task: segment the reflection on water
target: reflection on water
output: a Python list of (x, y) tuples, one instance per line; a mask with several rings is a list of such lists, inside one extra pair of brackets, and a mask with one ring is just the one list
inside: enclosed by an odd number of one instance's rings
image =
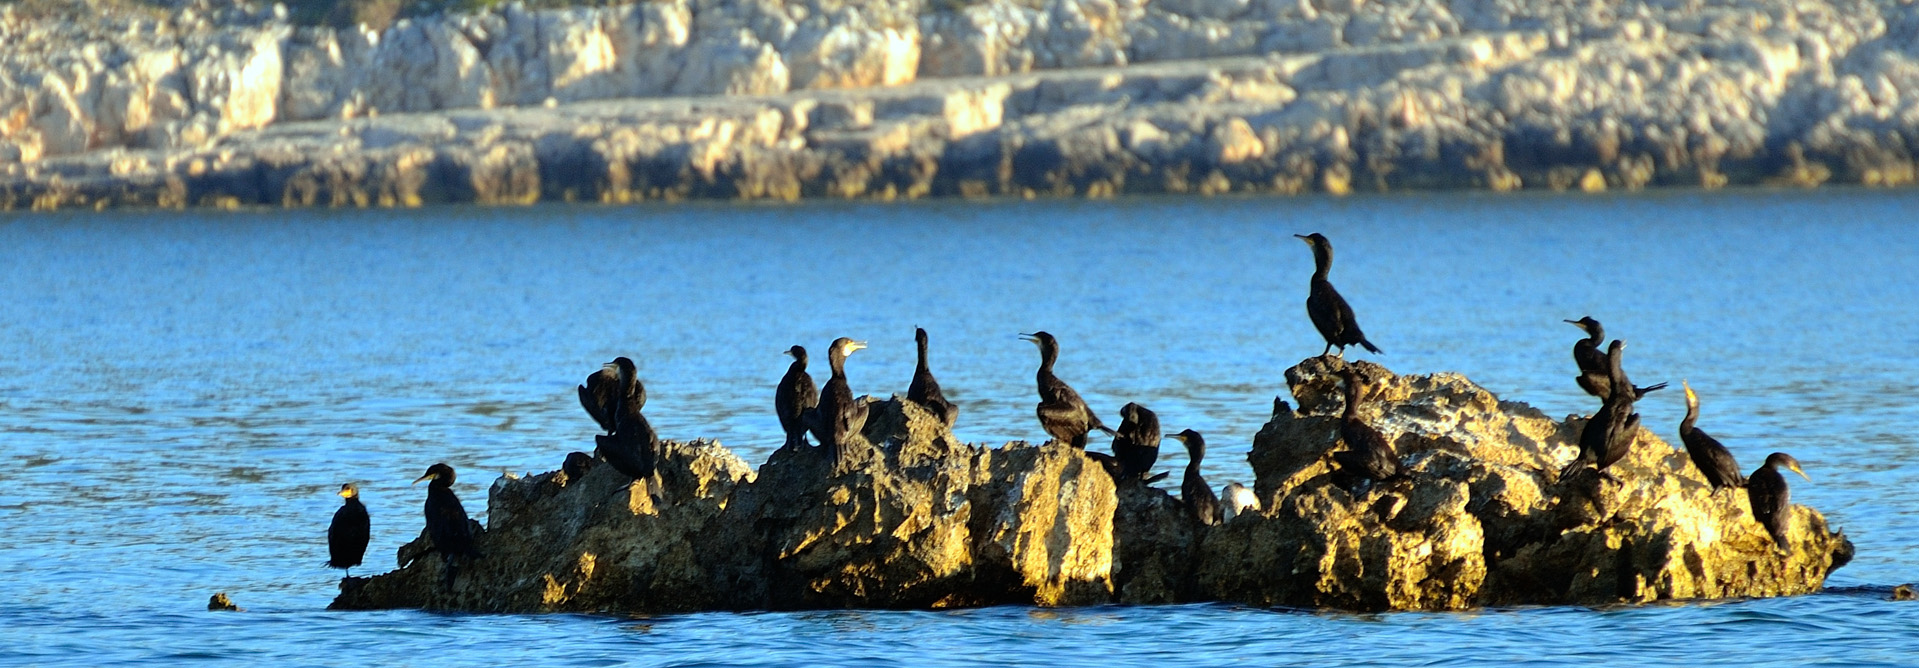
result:
[[(323, 536), (341, 481), (358, 481), (375, 523), (366, 569), (388, 569), (393, 549), (418, 533), (422, 490), (406, 484), (436, 460), (457, 466), (468, 507), (479, 512), (494, 475), (556, 468), (566, 452), (590, 447), (594, 426), (578, 407), (572, 387), (616, 354), (635, 357), (649, 388), (648, 416), (666, 438), (715, 437), (756, 463), (781, 442), (771, 392), (794, 342), (819, 350), (838, 335), (871, 343), (846, 365), (855, 393), (902, 393), (914, 369), (913, 326), (929, 330), (933, 370), (961, 409), (960, 437), (979, 442), (1044, 439), (1032, 414), (1036, 353), (1016, 333), (1044, 328), (1062, 339), (1058, 372), (1114, 424), (1119, 404), (1135, 400), (1156, 410), (1168, 431), (1197, 428), (1217, 450), (1204, 466), (1215, 486), (1251, 477), (1241, 453), (1284, 391), (1284, 368), (1323, 347), (1303, 311), (1311, 253), (1290, 234), (1324, 231), (1338, 248), (1332, 277), (1385, 355), (1371, 357), (1402, 373), (1458, 370), (1498, 393), (1560, 415), (1593, 409), (1572, 381), (1570, 318), (1591, 314), (1631, 344), (1628, 364), (1640, 383), (1689, 380), (1702, 396), (1702, 420), (1751, 470), (1773, 449), (1793, 452), (1814, 477), (1793, 490), (1854, 536), (1860, 557), (1832, 580), (1835, 586), (1911, 581), (1918, 541), (1912, 425), (1918, 425), (1919, 265), (1905, 228), (1919, 194), (1830, 190), (1588, 197), (1482, 196), (873, 205), (601, 207), (344, 212), (69, 214), (0, 219), (0, 536), (0, 568), (15, 575), (0, 608), (0, 660), (39, 663), (170, 662), (188, 658), (392, 664), (400, 656), (596, 665), (612, 659), (674, 665), (1051, 663), (1090, 656), (1127, 664), (1285, 660), (1316, 665), (1638, 660), (1785, 663), (1822, 656), (1900, 664), (1917, 608), (1882, 605), (1883, 590), (1855, 589), (1796, 599), (1611, 609), (1548, 608), (1376, 616), (1264, 611), (1233, 606), (681, 615), (633, 619), (324, 612), (338, 574), (324, 569)], [(1641, 404), (1647, 422), (1670, 439), (1684, 408), (1675, 391)], [(249, 613), (204, 614), (206, 595), (224, 589)], [(1813, 641), (1768, 648), (1740, 639), (1766, 633)], [(1161, 468), (1183, 468), (1184, 453), (1165, 448)]]

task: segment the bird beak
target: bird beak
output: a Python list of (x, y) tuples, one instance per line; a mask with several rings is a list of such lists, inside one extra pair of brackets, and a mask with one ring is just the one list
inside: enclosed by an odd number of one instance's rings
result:
[(410, 484), (416, 484), (419, 482), (428, 480), (434, 477), (433, 474), (429, 474), (421, 476)]
[(349, 490), (344, 490), (344, 489), (338, 492), (338, 496), (347, 498), (351, 498), (352, 495)]
[(1808, 481), (1810, 481), (1810, 477), (1806, 474), (1796, 462), (1788, 463), (1788, 468), (1801, 476)]
[(1174, 433), (1172, 434), (1164, 434), (1164, 437), (1177, 440), (1183, 443), (1187, 442), (1183, 434), (1179, 433)]
[(1021, 340), (1031, 343), (1038, 344), (1039, 340), (1034, 334), (1020, 333)]
[(602, 365), (602, 370), (617, 370), (617, 365), (613, 363), (609, 362)]
[(847, 353), (859, 350), (868, 348), (866, 342), (855, 341), (848, 345)]
[(1292, 235), (1297, 238), (1310, 245), (1312, 244), (1312, 240), (1305, 235), (1294, 234), (1296, 235)]
[(1583, 327), (1579, 321), (1568, 319), (1562, 321), (1577, 326)]

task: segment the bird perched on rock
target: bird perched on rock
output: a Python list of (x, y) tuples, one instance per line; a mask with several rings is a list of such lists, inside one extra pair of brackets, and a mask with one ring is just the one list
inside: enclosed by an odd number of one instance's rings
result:
[(1249, 512), (1259, 512), (1260, 504), (1254, 492), (1237, 482), (1232, 482), (1223, 491), (1223, 520), (1228, 523), (1236, 516)]
[(924, 329), (916, 327), (917, 364), (915, 373), (907, 391), (907, 399), (919, 405), (935, 415), (950, 429), (956, 421), (957, 407), (945, 398), (939, 384), (930, 371), (928, 363), (928, 336)]
[(596, 448), (599, 455), (617, 470), (637, 480), (653, 476), (659, 451), (659, 437), (641, 411), (644, 404), (644, 391), (635, 375), (636, 371), (630, 361), (620, 364), (624, 358), (615, 361), (616, 383), (630, 390), (620, 394), (613, 407), (613, 429), (610, 435), (595, 435)]
[(618, 412), (623, 403), (632, 403), (635, 410), (643, 409), (646, 402), (645, 388), (638, 379), (636, 365), (631, 359), (623, 356), (605, 364), (599, 371), (588, 376), (586, 383), (577, 387), (582, 408), (609, 434), (613, 433)]
[[(1618, 391), (1610, 394), (1596, 413), (1588, 420), (1581, 433), (1579, 455), (1559, 475), (1563, 479), (1585, 465), (1593, 465), (1602, 476), (1610, 477), (1606, 470), (1629, 453), (1635, 442), (1640, 423), (1640, 415), (1633, 411), (1636, 394), (1630, 391)], [(1614, 388), (1630, 388), (1622, 369), (1624, 341), (1614, 340), (1608, 350), (1608, 365)]]
[(1345, 405), (1338, 433), (1347, 449), (1334, 453), (1333, 457), (1341, 473), (1352, 478), (1379, 482), (1400, 476), (1399, 461), (1391, 443), (1378, 431), (1360, 419), (1357, 412), (1364, 388), (1364, 379), (1353, 366), (1348, 365), (1339, 370), (1345, 386)]
[(424, 511), (427, 533), (435, 548), (441, 554), (445, 567), (444, 585), (450, 590), (456, 576), (459, 558), (479, 558), (479, 554), (466, 511), (452, 488), (456, 478), (455, 469), (444, 463), (436, 463), (427, 469), (424, 475), (412, 482), (430, 481)]
[[(1604, 328), (1599, 322), (1587, 315), (1579, 320), (1565, 320), (1586, 332), (1589, 336), (1576, 342), (1573, 348), (1573, 357), (1580, 372), (1577, 382), (1586, 392), (1603, 400), (1611, 395), (1612, 381), (1612, 372), (1607, 354), (1600, 351), (1600, 346), (1604, 341)], [(1667, 382), (1647, 387), (1632, 386), (1628, 380), (1624, 386), (1632, 387), (1635, 400), (1643, 398), (1646, 394), (1667, 387)]]
[(1121, 468), (1117, 480), (1144, 479), (1156, 462), (1161, 440), (1160, 423), (1155, 413), (1136, 403), (1129, 403), (1121, 408), (1122, 422), (1112, 443), (1112, 451)]
[(1327, 279), (1334, 254), (1329, 240), (1319, 232), (1308, 235), (1293, 235), (1309, 245), (1314, 255), (1315, 271), (1311, 280), (1307, 309), (1310, 319), (1328, 344), (1321, 356), (1329, 354), (1334, 346), (1339, 347), (1342, 358), (1344, 348), (1350, 345), (1359, 345), (1376, 355), (1382, 352), (1369, 341), (1358, 325), (1352, 308)]
[(586, 453), (575, 451), (568, 454), (563, 462), (562, 471), (569, 485), (578, 481), (588, 473), (596, 461), (594, 457)]
[(1205, 443), (1201, 434), (1190, 428), (1167, 436), (1182, 442), (1188, 452), (1189, 460), (1181, 486), (1181, 497), (1190, 518), (1197, 523), (1210, 526), (1224, 522), (1223, 509), (1218, 498), (1201, 474), (1200, 467), (1205, 455)]
[(829, 346), (829, 359), (832, 375), (821, 391), (810, 426), (822, 449), (837, 462), (840, 458), (842, 448), (848, 437), (862, 432), (868, 415), (868, 407), (856, 400), (850, 389), (845, 369), (845, 361), (853, 352), (866, 348), (866, 344), (843, 336)]
[(1070, 444), (1074, 447), (1085, 449), (1087, 434), (1095, 428), (1111, 435), (1117, 435), (1116, 431), (1105, 426), (1098, 416), (1087, 406), (1074, 389), (1054, 375), (1053, 368), (1061, 350), (1054, 336), (1044, 331), (1030, 334), (1021, 334), (1023, 339), (1039, 347), (1041, 364), (1036, 374), (1037, 389), (1040, 401), (1037, 407), (1037, 415), (1045, 432), (1057, 442)]
[(343, 569), (350, 578), (350, 568), (361, 564), (370, 539), (370, 518), (367, 510), (360, 500), (357, 485), (349, 482), (342, 485), (338, 495), (344, 499), (342, 506), (334, 514), (327, 533), (329, 554), (328, 567)]
[(1687, 412), (1679, 427), (1681, 440), (1692, 462), (1709, 484), (1714, 492), (1728, 488), (1745, 487), (1746, 480), (1733, 456), (1719, 441), (1695, 426), (1699, 411), (1698, 396), (1682, 378), (1682, 386), (1685, 393)]
[(1790, 493), (1786, 479), (1778, 469), (1782, 467), (1797, 473), (1809, 481), (1809, 477), (1802, 469), (1798, 461), (1790, 455), (1782, 452), (1771, 453), (1763, 465), (1749, 476), (1746, 487), (1751, 508), (1756, 520), (1766, 529), (1780, 549), (1787, 549), (1791, 514)]
[(806, 349), (799, 345), (793, 345), (785, 353), (794, 359), (776, 390), (775, 402), (776, 412), (785, 435), (785, 447), (804, 447), (807, 430), (807, 415), (816, 408), (819, 402), (819, 391), (807, 370), (809, 358)]

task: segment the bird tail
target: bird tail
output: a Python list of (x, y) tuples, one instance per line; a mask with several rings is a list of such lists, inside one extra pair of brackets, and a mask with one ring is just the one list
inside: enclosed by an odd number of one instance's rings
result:
[(1371, 343), (1362, 337), (1359, 344), (1368, 351), (1374, 354), (1384, 354), (1381, 350)]
[(1110, 436), (1117, 436), (1118, 434), (1116, 430), (1102, 424), (1100, 425), (1095, 425), (1095, 428)]
[(1157, 474), (1142, 479), (1144, 483), (1149, 484), (1163, 480), (1169, 477), (1171, 471), (1163, 471)]
[(1666, 388), (1669, 384), (1665, 382), (1646, 387), (1635, 387), (1635, 394), (1642, 395)]

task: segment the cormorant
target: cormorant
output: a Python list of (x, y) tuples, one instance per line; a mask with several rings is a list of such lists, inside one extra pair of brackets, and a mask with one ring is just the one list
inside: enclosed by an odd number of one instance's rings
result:
[[(585, 384), (577, 387), (583, 409), (609, 434), (614, 433), (616, 416), (622, 401), (628, 398), (636, 405), (636, 410), (645, 407), (646, 397), (644, 386), (638, 381), (636, 366), (631, 359), (623, 356), (603, 365), (602, 369), (588, 376)], [(629, 381), (621, 381), (622, 373)]]
[(1070, 444), (1074, 447), (1085, 449), (1088, 432), (1095, 428), (1116, 437), (1117, 432), (1104, 424), (1071, 387), (1054, 375), (1053, 368), (1059, 354), (1059, 345), (1053, 335), (1043, 331), (1022, 335), (1023, 339), (1038, 346), (1041, 354), (1041, 365), (1036, 374), (1037, 389), (1040, 401), (1037, 407), (1037, 415), (1045, 432), (1057, 442)]
[(348, 577), (352, 567), (361, 564), (370, 539), (370, 520), (368, 512), (360, 500), (357, 485), (345, 482), (337, 494), (345, 499), (343, 504), (334, 515), (328, 531), (329, 560), (327, 566), (346, 570)]
[(1775, 467), (1784, 467), (1810, 480), (1794, 457), (1785, 453), (1775, 452), (1768, 456), (1764, 464), (1749, 476), (1746, 487), (1752, 511), (1759, 523), (1766, 528), (1778, 546), (1784, 550), (1787, 546), (1787, 531), (1790, 520), (1790, 494), (1786, 479)]
[(1310, 318), (1327, 343), (1323, 356), (1331, 352), (1333, 346), (1339, 346), (1342, 358), (1344, 348), (1350, 345), (1359, 345), (1376, 355), (1382, 352), (1367, 340), (1356, 321), (1354, 311), (1327, 279), (1333, 254), (1329, 240), (1320, 233), (1308, 235), (1293, 235), (1311, 246), (1316, 264), (1306, 308)]
[[(1606, 399), (1599, 410), (1588, 420), (1581, 433), (1579, 455), (1559, 474), (1562, 479), (1580, 467), (1591, 464), (1603, 475), (1608, 467), (1627, 456), (1635, 442), (1641, 417), (1633, 411), (1636, 395), (1630, 392), (1614, 392)], [(1615, 387), (1630, 387), (1623, 372), (1623, 340), (1614, 340), (1607, 351), (1608, 365)]]
[(589, 472), (595, 462), (594, 457), (586, 453), (576, 451), (568, 454), (563, 462), (562, 471), (570, 485), (576, 482)]
[(1186, 507), (1190, 518), (1203, 525), (1214, 525), (1223, 522), (1223, 509), (1218, 498), (1199, 472), (1205, 452), (1205, 445), (1202, 435), (1190, 428), (1179, 433), (1167, 435), (1182, 442), (1190, 456), (1181, 487), (1182, 500)]
[[(659, 447), (657, 434), (640, 410), (644, 400), (643, 388), (636, 393), (629, 392), (618, 404), (614, 416), (614, 431), (609, 435), (597, 435), (595, 439), (599, 455), (617, 470), (638, 480), (653, 475)], [(640, 388), (640, 382), (633, 376), (635, 370), (630, 361), (617, 366), (617, 381), (623, 387)]]
[(829, 361), (832, 375), (821, 391), (811, 426), (815, 438), (831, 457), (838, 461), (842, 444), (849, 435), (861, 433), (867, 419), (868, 407), (856, 400), (850, 389), (844, 368), (845, 360), (851, 353), (867, 347), (865, 343), (842, 337), (833, 342), (829, 349)]
[(1694, 427), (1698, 414), (1698, 398), (1687, 382), (1682, 380), (1688, 411), (1679, 426), (1681, 440), (1691, 460), (1716, 493), (1719, 489), (1743, 487), (1747, 483), (1732, 454), (1717, 440), (1704, 431)]
[(784, 447), (804, 446), (807, 429), (806, 415), (819, 404), (819, 391), (807, 370), (808, 354), (805, 348), (799, 345), (794, 345), (784, 353), (790, 355), (794, 360), (777, 388), (775, 400), (776, 412), (786, 438)]
[(916, 370), (907, 392), (907, 399), (916, 403), (940, 418), (950, 430), (957, 418), (957, 407), (945, 398), (938, 383), (930, 371), (928, 363), (928, 337), (924, 329), (916, 327), (917, 363)]
[(1115, 479), (1122, 480), (1145, 477), (1156, 462), (1161, 440), (1160, 423), (1155, 413), (1136, 403), (1129, 403), (1121, 408), (1122, 422), (1112, 443), (1112, 450), (1122, 469)]
[(480, 556), (476, 548), (467, 513), (452, 488), (456, 478), (454, 469), (445, 463), (436, 463), (427, 469), (424, 475), (413, 482), (430, 481), (424, 511), (427, 532), (435, 550), (439, 551), (446, 567), (445, 586), (450, 590), (457, 573), (456, 557), (476, 558)]
[(1362, 376), (1352, 367), (1347, 365), (1340, 373), (1345, 382), (1345, 407), (1339, 429), (1339, 434), (1347, 449), (1334, 453), (1333, 457), (1342, 473), (1361, 479), (1383, 481), (1400, 475), (1399, 461), (1391, 443), (1379, 432), (1359, 419), (1357, 412), (1364, 387)]
[[(1573, 357), (1581, 373), (1577, 380), (1580, 387), (1590, 394), (1603, 400), (1610, 396), (1612, 386), (1610, 369), (1606, 353), (1602, 353), (1599, 348), (1604, 339), (1603, 326), (1596, 320), (1587, 315), (1579, 320), (1564, 320), (1586, 332), (1589, 336), (1576, 342), (1573, 348)], [(1646, 394), (1668, 387), (1666, 382), (1647, 387), (1633, 386), (1635, 400), (1643, 398)]]

